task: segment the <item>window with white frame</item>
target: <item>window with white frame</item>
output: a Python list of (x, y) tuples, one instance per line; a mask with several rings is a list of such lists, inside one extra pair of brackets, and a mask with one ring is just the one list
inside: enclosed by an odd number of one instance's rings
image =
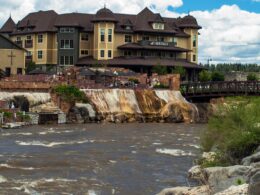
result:
[(73, 41), (74, 40), (61, 40), (60, 44), (60, 48), (63, 49), (73, 49), (74, 48)]
[(112, 42), (112, 36), (113, 30), (112, 29), (108, 29), (108, 42)]
[(74, 28), (66, 27), (62, 27), (61, 29), (60, 27), (60, 32), (63, 33), (74, 33), (75, 32)]
[(81, 55), (85, 56), (89, 55), (89, 51), (87, 50), (81, 50)]
[(100, 50), (100, 57), (103, 58), (105, 57), (105, 50)]
[(37, 53), (37, 57), (38, 59), (42, 59), (43, 57), (43, 51), (41, 50), (40, 49)]
[(125, 42), (127, 43), (131, 43), (132, 41), (132, 35), (125, 35)]
[(105, 42), (105, 29), (100, 29), (100, 40), (101, 42)]
[(153, 29), (160, 30), (164, 30), (164, 24), (162, 23), (153, 23)]
[(43, 36), (44, 35), (40, 34), (38, 36), (38, 43), (43, 43)]

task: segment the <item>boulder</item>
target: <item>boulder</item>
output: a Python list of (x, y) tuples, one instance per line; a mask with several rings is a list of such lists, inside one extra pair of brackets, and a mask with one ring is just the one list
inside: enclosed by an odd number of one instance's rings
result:
[(247, 195), (248, 193), (248, 184), (244, 184), (240, 185), (234, 185), (223, 191), (215, 194), (216, 195)]
[(247, 180), (247, 176), (250, 171), (252, 167), (248, 166), (234, 165), (236, 166), (224, 167), (216, 167), (206, 168), (204, 169), (205, 173), (205, 177), (207, 181), (208, 184), (214, 193), (220, 192), (230, 187), (230, 186), (245, 182)]
[(199, 186), (197, 187), (182, 187), (168, 188), (163, 190), (159, 193), (156, 195), (211, 195), (210, 190), (208, 186)]
[(251, 163), (260, 162), (260, 150), (259, 152), (257, 148), (258, 153), (257, 151), (256, 153), (243, 159), (242, 160), (242, 164), (246, 166), (249, 166)]
[(195, 179), (200, 181), (203, 180), (203, 179), (205, 175), (204, 171), (203, 170), (200, 166), (196, 165), (198, 166), (193, 166), (188, 172), (188, 177), (192, 179)]
[(254, 168), (252, 169), (248, 175), (249, 190), (248, 193), (250, 195), (258, 195), (260, 191), (260, 163), (256, 163), (258, 164), (254, 164)]

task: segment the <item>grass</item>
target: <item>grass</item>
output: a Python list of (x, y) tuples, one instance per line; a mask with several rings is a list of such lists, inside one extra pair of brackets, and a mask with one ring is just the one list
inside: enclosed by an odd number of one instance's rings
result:
[[(224, 105), (219, 105), (216, 113), (210, 118), (207, 129), (203, 133), (201, 136), (201, 143), (202, 147), (205, 152), (214, 151), (218, 154), (214, 162), (209, 162), (213, 165), (217, 164), (222, 165), (236, 164), (240, 163), (241, 159), (252, 154), (256, 148), (260, 145), (260, 111), (259, 107), (260, 103), (260, 97), (238, 97), (236, 98), (227, 98)], [(210, 164), (204, 163), (208, 166)]]

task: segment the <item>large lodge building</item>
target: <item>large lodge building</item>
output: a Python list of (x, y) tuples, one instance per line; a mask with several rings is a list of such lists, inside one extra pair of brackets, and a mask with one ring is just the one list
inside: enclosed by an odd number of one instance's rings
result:
[(169, 70), (173, 67), (181, 66), (187, 69), (187, 80), (196, 80), (196, 73), (202, 68), (198, 64), (198, 31), (201, 27), (198, 24), (195, 18), (189, 15), (182, 18), (166, 18), (154, 13), (146, 8), (136, 15), (114, 13), (106, 8), (102, 8), (95, 14), (72, 13), (66, 14), (58, 14), (54, 11), (41, 11), (29, 14), (16, 24), (10, 17), (0, 30), (1, 34), (9, 38), (19, 46), (26, 49), (27, 53), (25, 57), (26, 62), (33, 61), (38, 65), (47, 66), (67, 66), (71, 65), (84, 66), (88, 66), (100, 64), (113, 67), (122, 67), (131, 69), (137, 72), (141, 72), (150, 74), (153, 66), (159, 65), (163, 66), (167, 66)]

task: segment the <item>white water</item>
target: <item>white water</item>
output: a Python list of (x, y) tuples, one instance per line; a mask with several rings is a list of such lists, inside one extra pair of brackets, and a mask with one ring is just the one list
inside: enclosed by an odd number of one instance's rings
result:
[(181, 156), (193, 156), (195, 155), (190, 152), (186, 152), (182, 150), (178, 149), (156, 149), (156, 151), (157, 153), (166, 154), (178, 157)]
[(0, 100), (6, 100), (6, 101), (14, 99), (15, 96), (23, 96), (27, 98), (30, 104), (30, 106), (32, 106), (49, 102), (51, 98), (49, 93), (30, 92), (29, 92), (0, 92)]
[(89, 143), (93, 143), (93, 141), (91, 140), (81, 140), (83, 141), (78, 141), (62, 142), (46, 142), (36, 141), (26, 142), (20, 141), (16, 141), (16, 144), (23, 146), (37, 146), (48, 147), (52, 147), (62, 145), (69, 145), (80, 144)]
[(90, 117), (95, 117), (96, 116), (96, 112), (91, 104), (89, 104), (77, 103), (76, 106), (80, 108), (83, 107), (81, 108), (86, 108), (88, 111)]

